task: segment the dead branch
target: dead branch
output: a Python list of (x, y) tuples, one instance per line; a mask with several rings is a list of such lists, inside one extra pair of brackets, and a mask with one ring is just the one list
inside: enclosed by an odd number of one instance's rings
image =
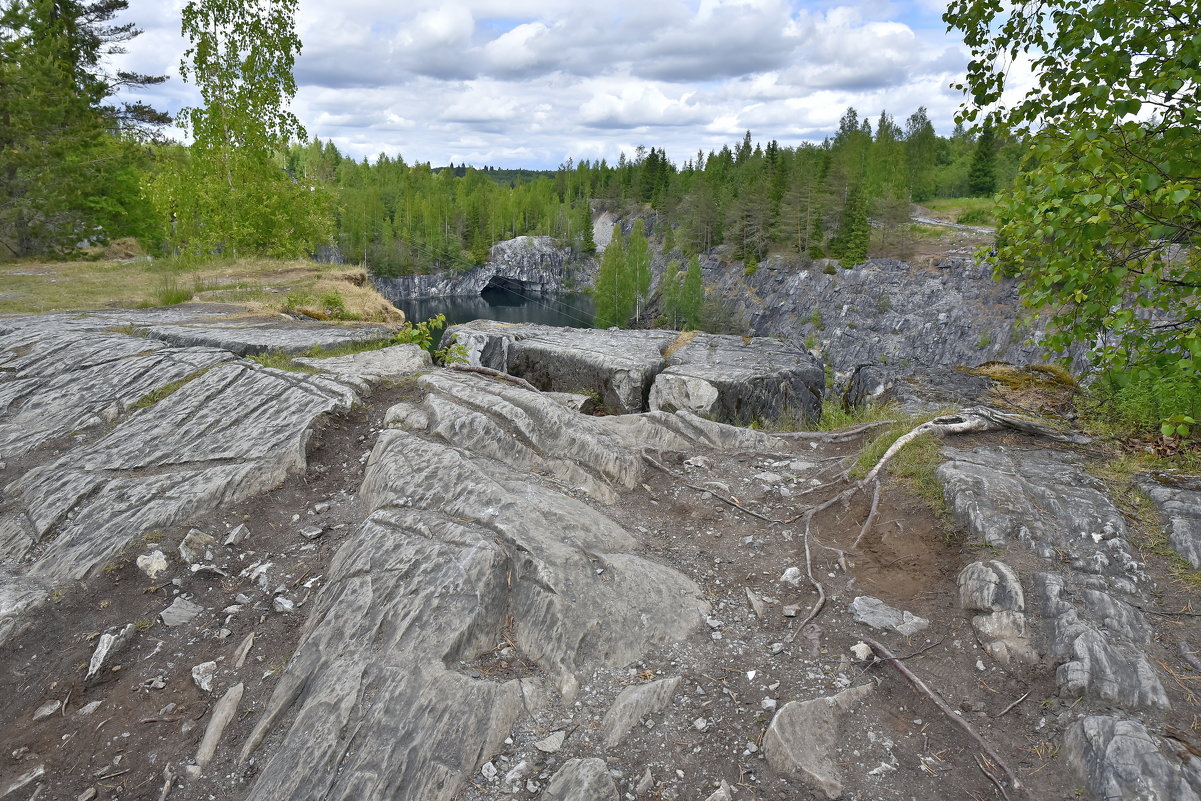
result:
[(1002, 798), (1008, 800), (1008, 795), (1004, 787), (1001, 783), (985, 766), (979, 756), (973, 755), (976, 762), (981, 772), (985, 775), (1001, 794)]
[(478, 374), (500, 379), (534, 392), (542, 393), (540, 390), (524, 379), (514, 376), (489, 368), (484, 367), (459, 364), (449, 365), (450, 369), (462, 372)]
[(1195, 654), (1189, 647), (1186, 641), (1181, 640), (1178, 645), (1182, 658), (1192, 667), (1197, 671), (1201, 671), (1201, 661), (1198, 660)]
[(163, 771), (164, 784), (158, 797), (158, 801), (165, 801), (169, 794), (176, 775), (168, 764)]
[(871, 529), (873, 523), (877, 515), (881, 490), (880, 481), (875, 482), (871, 505), (868, 515), (864, 522), (859, 535), (853, 543), (850, 550), (854, 551), (858, 551), (860, 545)]
[(991, 761), (1001, 768), (1013, 789), (1021, 789), (1021, 785), (1014, 773), (987, 742), (982, 738), (970, 723), (957, 714), (919, 678), (892, 654), (885, 646), (870, 638), (864, 637), (863, 641), (870, 646), (878, 658), (889, 663), (920, 693), (933, 703), (946, 718), (963, 731), (978, 745)]
[(1027, 692), (1017, 699), (998, 714), (994, 717), (998, 719), (1006, 714), (1015, 708), (1031, 694), (1031, 690)]
[(833, 432), (795, 432), (773, 433), (772, 436), (785, 439), (805, 441), (812, 441), (822, 443), (837, 443), (853, 439), (873, 429), (895, 424), (896, 420), (887, 420), (863, 424)]

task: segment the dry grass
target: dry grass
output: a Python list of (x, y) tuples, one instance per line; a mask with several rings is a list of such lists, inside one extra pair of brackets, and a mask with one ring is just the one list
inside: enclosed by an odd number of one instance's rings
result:
[(211, 261), (194, 264), (134, 257), (63, 262), (31, 261), (0, 264), (0, 314), (171, 305), (189, 300), (237, 305), (255, 313), (293, 311), (320, 318), (363, 320), (394, 323), (404, 322), (403, 314), (372, 288), (364, 270), (300, 260), (288, 261), (256, 258)]

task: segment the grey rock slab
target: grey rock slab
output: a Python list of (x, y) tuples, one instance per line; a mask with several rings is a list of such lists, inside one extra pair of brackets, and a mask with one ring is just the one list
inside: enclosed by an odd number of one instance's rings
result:
[(1122, 799), (1132, 801), (1198, 801), (1197, 789), (1189, 783), (1178, 759), (1166, 753), (1159, 740), (1151, 735), (1140, 721), (1108, 715), (1089, 715), (1071, 724), (1064, 736), (1063, 756), (1084, 783), (1091, 797), (1098, 799)]
[[(346, 386), (326, 377), (292, 374), (239, 362), (218, 365), (150, 406), (129, 415), (101, 438), (72, 447), (59, 459), (32, 469), (6, 487), (6, 508), (0, 515), (0, 560), (32, 562), (24, 575), (54, 586), (82, 578), (117, 555), (129, 541), (147, 531), (164, 529), (227, 504), (232, 504), (272, 488), (306, 463), (305, 453), (311, 427), (323, 414), (348, 409), (358, 397)], [(9, 627), (0, 616), (0, 633)]]
[(1062, 575), (1044, 572), (1036, 577), (1042, 587), (1042, 613), (1048, 622), (1049, 651), (1058, 664), (1056, 676), (1061, 693), (1071, 696), (1094, 696), (1129, 709), (1141, 707), (1168, 708), (1170, 703), (1160, 681), (1143, 650), (1151, 635), (1151, 629), (1139, 610), (1103, 591), (1089, 589), (1073, 590)]
[(1179, 554), (1188, 560), (1194, 569), (1201, 569), (1201, 477), (1157, 473), (1140, 477), (1136, 485), (1149, 496), (1156, 506), (1167, 530), (1171, 547)]
[(16, 334), (0, 338), (0, 348), (17, 346), (16, 350), (0, 356), (0, 459), (10, 459), (30, 453), (50, 440), (86, 430), (101, 430), (127, 413), (152, 392), (234, 358), (225, 351), (201, 348), (172, 348), (162, 343), (130, 335), (104, 332), (86, 333), (65, 333), (51, 329), (43, 322), (42, 326), (32, 325)]
[(374, 350), (327, 358), (295, 358), (295, 362), (330, 373), (364, 379), (372, 384), (385, 379), (401, 378), (432, 367), (432, 360), (429, 352), (415, 344), (402, 344)]
[(132, 623), (122, 627), (114, 627), (105, 632), (98, 638), (97, 645), (90, 659), (85, 681), (89, 680), (96, 676), (111, 657), (131, 641), (134, 635), (136, 627)]
[[(747, 423), (758, 420), (766, 421), (816, 419), (819, 415), (825, 388), (825, 374), (821, 363), (809, 351), (790, 343), (768, 338), (749, 338), (701, 333), (681, 336), (687, 342), (666, 358), (666, 366), (655, 378), (650, 391), (648, 409), (672, 412), (682, 409), (702, 416), (728, 423)], [(691, 400), (701, 396), (712, 399), (695, 408)]]
[(598, 418), (582, 416), (536, 392), (482, 376), (447, 372), (425, 375), (416, 380), (416, 387), (426, 392), (422, 402), (401, 404), (388, 410), (387, 423), (434, 440), (498, 460), (519, 469), (542, 472), (583, 490), (597, 499), (609, 503), (617, 499), (616, 490), (634, 488), (644, 468), (641, 459)]
[(647, 715), (659, 712), (670, 704), (681, 681), (681, 677), (673, 677), (644, 684), (627, 687), (616, 698), (602, 720), (601, 728), (606, 748), (612, 748), (621, 743), (629, 732)]
[(1026, 637), (1025, 599), (1021, 584), (1015, 571), (1008, 565), (998, 560), (971, 563), (961, 571), (957, 580), (962, 608), (966, 611), (979, 612), (972, 619), (972, 624), (981, 645), (1000, 663), (1007, 664), (1015, 658), (1030, 664), (1038, 660)]
[(551, 778), (546, 788), (538, 797), (539, 801), (619, 801), (619, 795), (604, 760), (597, 758), (569, 759)]
[(476, 321), (447, 328), (444, 339), (463, 345), (467, 349), (469, 363), (522, 377), (540, 389), (564, 392), (591, 391), (599, 397), (602, 406), (614, 413), (631, 413), (645, 410), (645, 400), (655, 376), (666, 366), (662, 353), (675, 337), (675, 333), (666, 331), (579, 329), (534, 325)]
[(960, 595), (960, 604), (964, 610), (986, 612), (1011, 611), (1023, 612), (1025, 608), (1024, 593), (1016, 572), (1007, 564), (998, 560), (991, 560), (971, 563), (961, 571), (957, 579)]
[(772, 339), (652, 330), (597, 330), (478, 321), (449, 328), (446, 334), (467, 349), (470, 363), (519, 376), (543, 390), (574, 392), (587, 390), (597, 395), (605, 409), (621, 414), (643, 411), (685, 411), (727, 422), (812, 418), (818, 416), (826, 378), (820, 362), (805, 349)]
[(204, 611), (204, 607), (177, 596), (169, 606), (160, 613), (161, 620), (167, 627), (174, 627), (186, 624)]
[(320, 322), (254, 318), (224, 322), (206, 321), (146, 326), (142, 331), (146, 336), (180, 347), (203, 347), (214, 348), (242, 356), (256, 355), (271, 352), (298, 354), (314, 348), (327, 348), (386, 340), (393, 334), (388, 327), (365, 324), (343, 325), (336, 326)]
[(557, 753), (562, 747), (566, 736), (566, 732), (560, 730), (552, 733), (546, 737), (534, 742), (536, 749), (546, 753)]
[(968, 451), (944, 448), (947, 459), (936, 471), (952, 515), (975, 538), (998, 548), (1014, 541), (1023, 543), (1044, 559), (1057, 561), (1066, 556), (1074, 570), (1095, 576), (1097, 585), (1136, 594), (1147, 579), (1145, 565), (1137, 559), (1127, 539), (1125, 519), (1108, 496), (1103, 483), (1082, 470), (1078, 458), (1068, 453), (1048, 450), (1026, 451), (996, 447), (983, 447)]
[(235, 716), (244, 692), (244, 683), (238, 683), (228, 689), (222, 697), (214, 706), (210, 719), (198, 748), (195, 763), (202, 770), (212, 761), (225, 729)]
[(376, 797), (438, 801), (451, 798), (489, 755), (496, 753), (527, 705), (521, 682), (472, 677), (471, 662), (492, 649), (511, 619), (513, 643), (542, 670), (564, 699), (575, 697), (581, 677), (602, 666), (625, 666), (654, 646), (680, 641), (700, 626), (705, 606), (694, 583), (677, 572), (636, 555), (638, 541), (592, 506), (536, 484), (501, 462), (391, 428), (380, 435), (368, 463), (360, 497), (370, 516), (338, 549), (324, 585), (312, 601), (300, 644), (242, 751), (247, 759), (270, 732), (286, 729), (273, 755), (262, 764), (250, 796), (337, 799)]
[(843, 788), (840, 774), (835, 761), (842, 719), (851, 708), (872, 693), (873, 685), (867, 684), (845, 690), (833, 696), (805, 701), (792, 701), (782, 706), (773, 718), (763, 742), (764, 753), (770, 765), (782, 775), (799, 777), (806, 785), (832, 799), (841, 797)]
[(850, 606), (854, 620), (877, 630), (893, 631), (909, 636), (928, 627), (929, 621), (913, 614), (890, 606), (881, 600), (868, 596), (857, 596), (852, 602)]

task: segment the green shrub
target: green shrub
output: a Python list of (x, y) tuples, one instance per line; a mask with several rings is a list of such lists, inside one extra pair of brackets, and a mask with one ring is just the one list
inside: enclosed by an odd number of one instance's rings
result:
[[(1115, 435), (1167, 433), (1188, 436), (1196, 434), (1188, 420), (1201, 420), (1201, 380), (1179, 375), (1158, 378), (1133, 372), (1114, 372), (1100, 374), (1077, 404), (1084, 424), (1105, 430)], [(1170, 421), (1173, 426), (1171, 433), (1160, 429)]]

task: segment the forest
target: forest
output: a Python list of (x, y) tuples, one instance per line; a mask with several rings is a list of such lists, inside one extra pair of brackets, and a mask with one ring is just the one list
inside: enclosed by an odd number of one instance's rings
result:
[(692, 255), (724, 243), (732, 246), (734, 256), (752, 265), (774, 251), (803, 260), (833, 256), (854, 265), (866, 259), (870, 218), (885, 239), (903, 237), (912, 204), (939, 197), (988, 196), (1011, 183), (1022, 151), (1019, 141), (998, 142), (990, 128), (975, 136), (959, 125), (948, 138), (937, 135), (923, 108), (908, 116), (903, 127), (887, 112), (872, 122), (850, 107), (842, 117), (837, 134), (824, 142), (782, 146), (778, 142), (756, 143), (748, 130), (742, 140), (675, 165), (661, 148), (639, 148), (634, 154), (621, 154), (616, 163), (567, 160), (556, 172), (528, 173), (515, 180), (505, 171), (464, 166), (438, 169), (381, 153), (374, 162), (349, 160), (330, 142), (290, 146), (285, 169), (298, 180), (331, 187), (337, 202), (336, 245), (341, 258), (366, 264), (378, 274), (388, 276), (443, 269), (467, 269), (484, 261), (493, 242), (524, 234), (553, 236), (584, 253), (592, 252), (591, 223), (593, 212), (652, 209), (659, 214), (661, 245)]

